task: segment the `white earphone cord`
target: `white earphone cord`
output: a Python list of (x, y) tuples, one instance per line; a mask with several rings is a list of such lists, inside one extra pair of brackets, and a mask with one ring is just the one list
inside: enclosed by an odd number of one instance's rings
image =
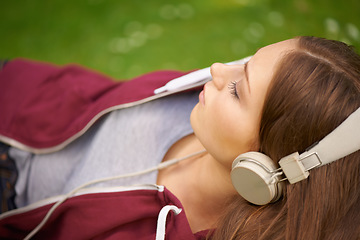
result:
[(172, 159), (161, 163), (154, 167), (150, 168), (140, 171), (122, 175), (104, 178), (91, 181), (84, 184), (74, 189), (67, 194), (62, 199), (58, 201), (52, 206), (43, 219), (24, 239), (24, 240), (28, 240), (32, 238), (35, 234), (39, 232), (41, 229), (47, 222), (53, 213), (60, 205), (77, 192), (82, 189), (90, 185), (96, 184), (97, 183), (109, 181), (124, 178), (132, 177), (141, 175), (149, 173), (154, 171), (163, 169), (175, 164), (183, 160), (185, 160), (195, 156), (200, 155), (206, 152), (205, 148), (204, 150), (199, 151), (192, 154), (190, 154), (182, 158), (176, 159)]

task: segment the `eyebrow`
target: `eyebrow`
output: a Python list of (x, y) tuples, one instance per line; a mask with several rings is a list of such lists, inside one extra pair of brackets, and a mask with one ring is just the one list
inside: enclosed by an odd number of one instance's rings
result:
[(245, 74), (248, 87), (249, 94), (250, 92), (251, 94), (249, 81), (248, 66), (248, 62), (250, 61), (246, 62), (244, 66), (244, 70)]

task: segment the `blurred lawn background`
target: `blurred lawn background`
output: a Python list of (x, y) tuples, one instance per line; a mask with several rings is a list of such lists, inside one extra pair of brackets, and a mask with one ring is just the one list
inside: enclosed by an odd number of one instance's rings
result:
[(253, 54), (260, 47), (299, 35), (312, 35), (344, 41), (360, 50), (360, 0), (182, 0), (75, 0), (71, 1), (59, 0), (15, 0), (13, 1), (2, 1), (0, 8), (0, 58), (8, 58), (23, 57), (60, 64), (77, 63), (104, 73), (117, 79), (127, 79), (146, 72), (161, 69), (189, 70), (208, 66), (214, 62), (227, 62)]

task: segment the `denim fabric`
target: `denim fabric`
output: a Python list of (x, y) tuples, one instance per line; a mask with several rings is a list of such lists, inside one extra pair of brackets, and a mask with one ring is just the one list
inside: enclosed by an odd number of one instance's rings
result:
[(0, 59), (0, 70), (5, 66), (8, 61), (9, 60)]
[(15, 162), (8, 154), (9, 146), (5, 144), (0, 142), (0, 190), (1, 204), (0, 213), (2, 213), (16, 208), (15, 199), (15, 184), (17, 180), (18, 173)]

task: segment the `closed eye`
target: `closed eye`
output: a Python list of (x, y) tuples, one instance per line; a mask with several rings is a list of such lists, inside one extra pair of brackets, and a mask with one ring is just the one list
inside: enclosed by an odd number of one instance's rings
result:
[(235, 81), (231, 81), (233, 82), (229, 83), (228, 87), (231, 94), (232, 95), (237, 99), (239, 99), (239, 97), (236, 87), (237, 82)]

